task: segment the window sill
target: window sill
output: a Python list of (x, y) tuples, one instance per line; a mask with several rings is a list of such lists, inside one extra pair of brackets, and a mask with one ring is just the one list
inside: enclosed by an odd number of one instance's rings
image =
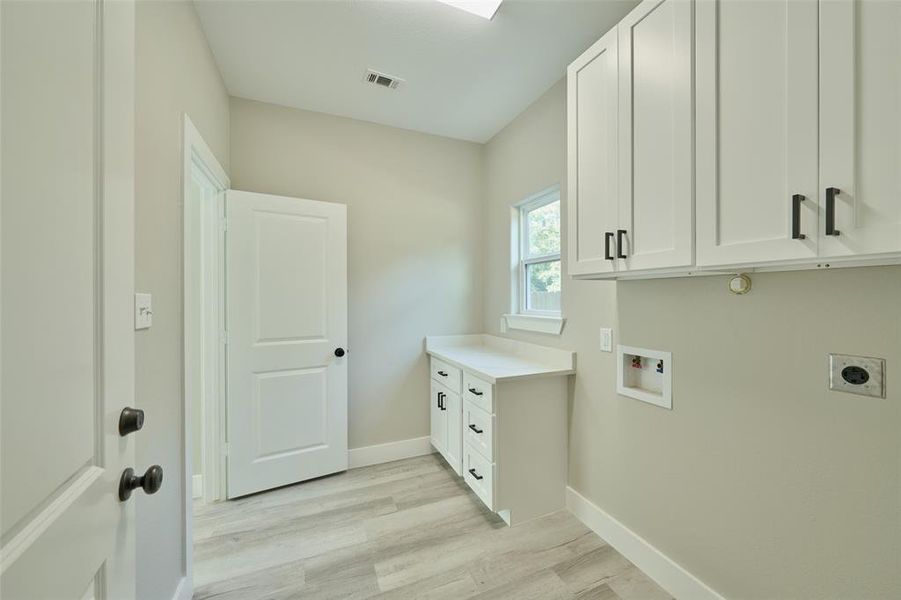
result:
[(562, 331), (565, 321), (563, 317), (542, 316), (518, 314), (503, 314), (508, 328), (542, 333), (554, 335), (560, 335)]

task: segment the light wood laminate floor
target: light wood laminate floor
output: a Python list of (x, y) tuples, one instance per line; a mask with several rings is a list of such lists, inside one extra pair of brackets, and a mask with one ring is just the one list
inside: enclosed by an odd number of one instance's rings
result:
[(195, 506), (194, 599), (407, 599), (616, 600), (657, 600), (669, 596), (622, 556), (565, 510), (510, 528), (485, 508), (470, 490), (435, 454), (364, 468), (223, 503)]

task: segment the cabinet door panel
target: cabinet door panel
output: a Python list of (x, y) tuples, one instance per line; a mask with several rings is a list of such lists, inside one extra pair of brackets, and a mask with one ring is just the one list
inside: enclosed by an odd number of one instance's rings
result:
[(628, 257), (618, 262), (617, 271), (691, 266), (693, 259), (693, 240), (692, 47), (692, 0), (645, 0), (619, 24), (619, 175), (619, 225), (626, 232), (625, 245), (617, 250)]
[(448, 462), (458, 475), (462, 475), (463, 438), (462, 423), (462, 402), (461, 398), (458, 394), (448, 393), (445, 402), (446, 410), (444, 414), (447, 422), (447, 439), (445, 457)]
[(447, 422), (446, 411), (442, 409), (444, 394), (440, 385), (434, 382), (431, 383), (430, 406), (430, 427), (431, 443), (434, 448), (439, 451), (442, 455), (446, 454), (447, 446)]
[[(901, 252), (901, 102), (901, 1), (831, 0), (820, 5), (820, 126), (821, 144), (819, 192), (821, 196), (820, 254), (825, 257)], [(839, 188), (834, 207), (836, 235), (826, 235), (826, 191), (828, 187)]]
[[(818, 6), (813, 0), (711, 0), (696, 4), (697, 197), (698, 263), (706, 266), (804, 259), (817, 256), (817, 126)], [(807, 239), (792, 239), (792, 195), (801, 193), (800, 230)]]
[(614, 261), (605, 259), (605, 233), (616, 230), (617, 219), (617, 32), (614, 28), (569, 66), (567, 73), (567, 98), (568, 240), (568, 272), (573, 275), (607, 273), (615, 270)]

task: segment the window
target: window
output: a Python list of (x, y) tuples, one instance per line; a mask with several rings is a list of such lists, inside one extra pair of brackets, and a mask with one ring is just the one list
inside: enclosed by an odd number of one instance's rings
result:
[(519, 205), (519, 303), (518, 312), (525, 315), (552, 316), (559, 317), (561, 304), (561, 265), (560, 250), (561, 246), (559, 190), (555, 187), (536, 196)]

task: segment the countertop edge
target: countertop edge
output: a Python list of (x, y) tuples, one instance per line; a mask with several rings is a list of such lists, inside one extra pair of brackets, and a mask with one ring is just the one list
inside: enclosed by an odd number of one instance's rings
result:
[(433, 356), (458, 368), (463, 369), (493, 384), (500, 383), (540, 378), (567, 376), (576, 374), (576, 369), (563, 369), (550, 367), (545, 371), (508, 376), (498, 377), (488, 374), (469, 364), (462, 363), (441, 353), (440, 349), (427, 349), (426, 354)]

